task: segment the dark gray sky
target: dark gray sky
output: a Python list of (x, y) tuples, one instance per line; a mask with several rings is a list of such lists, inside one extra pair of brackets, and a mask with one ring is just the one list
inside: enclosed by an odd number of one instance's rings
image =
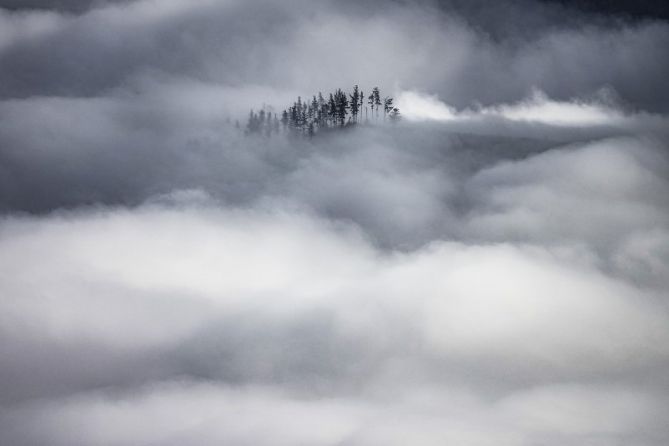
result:
[[(521, 0), (526, 4), (554, 4), (593, 13), (608, 15), (618, 15), (647, 18), (667, 19), (669, 15), (669, 9), (666, 2), (659, 0), (544, 0)], [(1, 0), (0, 7), (8, 10), (37, 9), (58, 10), (81, 13), (93, 8), (98, 8), (108, 4), (130, 2), (134, 0)], [(447, 7), (465, 7), (478, 4), (482, 8), (495, 8), (495, 6), (483, 1), (477, 0), (464, 1), (460, 0), (434, 0)], [(401, 3), (401, 0), (394, 0)], [(411, 3), (405, 1), (402, 3)]]
[(666, 1), (658, 0), (638, 0), (634, 1), (628, 0), (587, 0), (583, 1), (573, 0), (549, 0), (586, 11), (604, 14), (617, 15), (640, 18), (659, 19), (664, 20), (669, 19), (669, 6)]
[[(414, 1), (131, 0), (127, 1), (3, 1), (0, 18), (0, 443), (14, 446), (257, 445), (508, 445), (665, 445), (669, 439), (669, 97), (669, 27), (659, 2), (618, 3)], [(308, 140), (244, 136), (232, 123), (264, 104), (280, 110), (296, 98), (356, 85), (394, 96), (404, 118), (393, 125), (382, 122)]]

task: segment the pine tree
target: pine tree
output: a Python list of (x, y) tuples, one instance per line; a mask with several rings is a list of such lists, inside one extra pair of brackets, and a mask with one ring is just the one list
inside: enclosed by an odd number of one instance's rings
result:
[(300, 116), (301, 126), (301, 130), (303, 133), (306, 132), (308, 124), (308, 119), (307, 115), (308, 111), (308, 106), (306, 102), (302, 104), (302, 107)]
[(299, 127), (299, 120), (297, 108), (297, 103), (293, 103), (295, 104), (291, 108), (290, 106), (289, 123), (289, 130), (294, 133), (298, 131)]
[(344, 126), (346, 121), (347, 111), (349, 105), (347, 95), (340, 89), (338, 89), (335, 94), (336, 118), (340, 126)]
[(334, 125), (336, 124), (337, 110), (337, 105), (335, 101), (334, 97), (332, 93), (330, 93), (328, 105), (328, 116), (330, 120), (330, 122)]
[(318, 119), (318, 115), (319, 107), (318, 101), (315, 95), (314, 94), (312, 101), (310, 105), (310, 121), (315, 123)]
[(372, 114), (373, 117), (374, 115), (374, 93), (371, 93), (368, 98), (368, 104), (371, 110)]
[[(361, 121), (362, 119), (362, 110), (364, 106), (364, 98), (365, 100), (364, 92), (362, 91), (360, 92), (359, 101), (359, 110), (361, 117)], [(367, 113), (367, 109), (365, 107), (365, 113)], [(368, 115), (364, 116), (367, 117), (367, 116)]]
[(303, 118), (302, 120), (303, 114), (303, 104), (300, 96), (298, 96), (298, 100), (296, 104), (295, 103), (296, 111), (296, 126), (297, 130), (301, 132), (303, 128), (304, 122)]
[(289, 118), (288, 119), (288, 114), (287, 110), (284, 110), (282, 113), (281, 123), (284, 134), (287, 130)]
[(352, 116), (354, 122), (357, 122), (357, 117), (359, 109), (359, 100), (360, 96), (359, 89), (358, 85), (354, 85), (354, 90), (352, 95), (350, 95), (351, 100), (350, 103), (350, 108)]
[(279, 133), (280, 127), (280, 122), (276, 113), (274, 113), (274, 116), (272, 126), (274, 133)]
[(250, 134), (257, 133), (259, 128), (259, 121), (258, 117), (252, 109), (249, 114), (249, 116), (245, 132), (247, 135)]
[[(320, 91), (317, 96), (313, 95), (311, 100), (303, 101), (300, 95), (291, 107), (283, 110), (280, 119), (270, 106), (263, 105), (259, 112), (250, 111), (247, 125), (244, 131), (246, 135), (255, 134), (260, 134), (267, 137), (280, 133), (281, 128), (286, 133), (292, 135), (298, 134), (312, 137), (322, 129), (330, 127), (344, 127), (351, 123), (356, 124), (361, 122), (363, 106), (365, 110), (365, 119), (368, 115), (368, 106), (372, 111), (372, 116), (378, 120), (379, 114), (379, 109), (383, 104), (384, 116), (384, 122), (388, 116), (393, 122), (400, 119), (399, 109), (393, 106), (393, 98), (388, 96), (381, 99), (379, 87), (374, 87), (371, 94), (366, 97), (358, 85), (354, 85), (352, 95), (339, 88), (326, 99)], [(367, 98), (367, 106), (364, 105)]]
[(317, 123), (319, 127), (323, 127), (327, 126), (325, 121), (327, 117), (327, 104), (321, 92), (319, 92), (318, 95), (318, 107), (319, 105), (318, 119)]
[(386, 116), (386, 115), (392, 111), (393, 107), (393, 98), (391, 97), (385, 97), (384, 100), (384, 121)]
[(376, 109), (376, 117), (378, 118), (379, 111), (379, 107), (382, 105), (380, 97), (380, 91), (378, 87), (374, 87), (372, 95), (373, 95), (374, 105)]

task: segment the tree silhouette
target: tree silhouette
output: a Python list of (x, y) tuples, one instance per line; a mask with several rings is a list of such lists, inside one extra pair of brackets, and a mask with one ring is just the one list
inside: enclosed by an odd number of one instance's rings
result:
[(330, 123), (332, 124), (336, 123), (337, 109), (337, 105), (335, 101), (334, 96), (332, 93), (330, 93), (328, 105), (328, 118), (330, 119)]
[(374, 99), (374, 94), (373, 92), (369, 95), (368, 99), (368, 103), (369, 107), (371, 110), (372, 118), (374, 115), (374, 106), (375, 102)]
[(338, 89), (334, 95), (336, 111), (336, 117), (337, 123), (341, 128), (346, 124), (347, 111), (349, 107), (349, 104), (347, 96), (341, 89)]
[(357, 122), (357, 118), (359, 110), (359, 101), (360, 97), (359, 88), (357, 84), (356, 86), (355, 84), (353, 94), (349, 96), (351, 100), (350, 103), (350, 108), (353, 121), (353, 122)]
[(378, 120), (379, 111), (379, 107), (382, 105), (380, 97), (380, 91), (378, 87), (374, 87), (372, 93), (373, 97), (374, 105), (376, 109), (376, 117)]
[[(362, 109), (364, 106), (364, 101), (365, 97), (363, 92), (361, 90), (359, 98), (359, 109), (361, 117), (362, 119)], [(367, 113), (367, 109), (365, 109), (365, 114)], [(367, 118), (367, 115), (364, 117)]]
[[(378, 121), (379, 109), (383, 104), (384, 116), (384, 122), (388, 116), (392, 122), (400, 119), (399, 109), (393, 106), (393, 97), (385, 96), (382, 101), (379, 87), (374, 87), (371, 93), (367, 98), (358, 85), (354, 85), (352, 93), (348, 94), (340, 88), (329, 94), (327, 98), (320, 92), (309, 100), (303, 101), (301, 96), (289, 107), (281, 112), (280, 117), (269, 107), (263, 106), (257, 113), (253, 110), (250, 111), (247, 124), (244, 130), (245, 135), (257, 134), (266, 137), (282, 133), (287, 135), (312, 137), (318, 133), (329, 129), (340, 128), (357, 125), (362, 122), (362, 110), (365, 109), (365, 122), (368, 122), (368, 111), (371, 107), (372, 115)], [(365, 98), (369, 107), (365, 106)]]
[(385, 97), (384, 100), (384, 121), (386, 117), (393, 109), (393, 98), (391, 97)]

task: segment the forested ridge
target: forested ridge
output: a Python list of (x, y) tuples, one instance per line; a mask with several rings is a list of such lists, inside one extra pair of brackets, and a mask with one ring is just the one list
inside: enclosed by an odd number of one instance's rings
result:
[(325, 96), (320, 92), (309, 99), (303, 99), (300, 95), (295, 102), (279, 114), (273, 111), (271, 107), (264, 106), (258, 111), (251, 110), (244, 131), (246, 135), (257, 134), (267, 136), (281, 133), (291, 135), (311, 137), (318, 133), (331, 129), (340, 129), (351, 126), (383, 120), (395, 121), (400, 118), (400, 109), (394, 106), (392, 97), (388, 96), (383, 97), (379, 88), (375, 86), (368, 96), (355, 84), (352, 92), (348, 93), (339, 88)]

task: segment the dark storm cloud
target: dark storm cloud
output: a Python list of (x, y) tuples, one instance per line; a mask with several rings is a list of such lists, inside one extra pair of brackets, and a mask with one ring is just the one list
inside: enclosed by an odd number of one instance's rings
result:
[[(15, 445), (346, 445), (463, 444), (500, 445), (667, 444), (669, 390), (669, 145), (667, 69), (669, 26), (662, 21), (586, 12), (565, 4), (533, 2), (340, 1), (145, 0), (128, 2), (3, 2), (0, 24), (0, 443)], [(297, 97), (356, 84), (394, 95), (405, 119), (398, 123), (378, 123), (308, 139), (246, 136), (233, 123), (263, 104), (284, 107)]]
[[(186, 76), (225, 85), (253, 84), (282, 89), (311, 91), (356, 83), (366, 85), (377, 82), (387, 89), (399, 84), (405, 88), (419, 88), (440, 94), (443, 100), (458, 106), (514, 101), (524, 97), (534, 85), (557, 99), (592, 95), (603, 86), (611, 87), (630, 106), (663, 111), (668, 98), (664, 82), (669, 34), (667, 23), (589, 23), (573, 11), (559, 13), (565, 20), (557, 20), (537, 4), (504, 9), (493, 17), (519, 31), (496, 39), (488, 34), (490, 17), (471, 24), (467, 17), (479, 17), (490, 8), (438, 8), (428, 3), (411, 4), (391, 2), (361, 8), (333, 2), (228, 1), (169, 2), (160, 6), (149, 1), (112, 6), (60, 22), (46, 29), (10, 37), (0, 56), (1, 93), (5, 98), (38, 95), (86, 96), (103, 94), (108, 89), (124, 85), (135, 76), (145, 72)], [(4, 13), (4, 22), (29, 21), (30, 17)], [(539, 30), (528, 36), (523, 30), (527, 28)]]
[(0, 7), (11, 11), (30, 10), (50, 10), (79, 13), (88, 11), (93, 8), (97, 8), (116, 3), (128, 3), (134, 0), (1, 0)]
[(669, 19), (669, 5), (665, 2), (661, 0), (642, 0), (638, 1), (622, 0), (590, 0), (586, 1), (570, 0), (548, 0), (556, 3), (568, 5), (575, 8), (579, 8), (583, 10), (601, 14), (610, 14), (628, 17), (658, 19)]

